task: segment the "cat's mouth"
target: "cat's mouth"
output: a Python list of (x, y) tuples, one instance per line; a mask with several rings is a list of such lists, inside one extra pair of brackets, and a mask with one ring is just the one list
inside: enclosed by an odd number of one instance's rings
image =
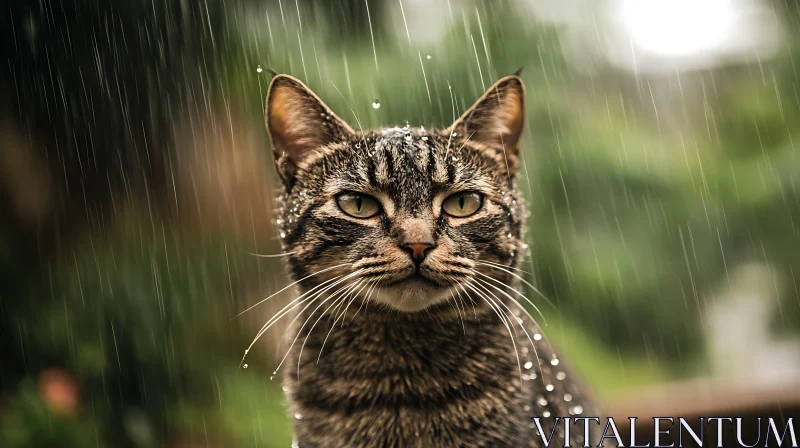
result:
[(406, 284), (414, 286), (415, 285), (432, 287), (439, 288), (441, 285), (436, 281), (426, 277), (417, 269), (414, 273), (404, 278), (392, 281), (386, 284), (385, 287), (390, 287), (392, 286)]
[(449, 288), (444, 287), (434, 280), (424, 276), (418, 269), (412, 274), (400, 279), (376, 287), (374, 297), (376, 301), (399, 311), (410, 312), (421, 311), (450, 297)]

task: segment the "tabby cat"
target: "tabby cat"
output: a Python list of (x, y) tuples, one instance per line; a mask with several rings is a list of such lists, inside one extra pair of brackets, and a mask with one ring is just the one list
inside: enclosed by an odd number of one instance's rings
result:
[[(564, 366), (521, 305), (527, 301), (517, 292), (524, 249), (523, 228), (526, 212), (514, 180), (520, 166), (520, 139), (524, 121), (524, 86), (516, 74), (501, 79), (449, 128), (439, 132), (407, 127), (356, 133), (300, 81), (288, 75), (274, 75), (268, 92), (266, 120), (277, 168), (284, 185), (279, 223), (281, 240), (293, 279), (299, 282), (301, 295), (293, 303), (298, 311), (283, 379), (294, 421), (295, 445), (302, 447), (515, 447), (544, 446), (531, 417), (543, 417), (544, 435), (549, 439), (555, 416), (597, 415), (573, 374)], [(563, 446), (564, 426), (559, 423), (554, 432), (554, 446)], [(571, 431), (572, 442), (583, 442), (581, 425)]]

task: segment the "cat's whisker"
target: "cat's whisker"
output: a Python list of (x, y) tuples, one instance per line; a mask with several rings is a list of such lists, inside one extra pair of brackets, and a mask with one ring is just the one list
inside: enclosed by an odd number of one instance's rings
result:
[(510, 269), (525, 274), (532, 275), (531, 272), (512, 266), (506, 265), (499, 263), (486, 260), (478, 260), (478, 262), (488, 264), (499, 267)]
[(476, 278), (476, 285), (480, 286), (497, 300), (497, 303), (502, 304), (515, 319), (525, 335), (533, 350), (534, 355), (539, 366), (539, 370), (540, 376), (544, 379), (541, 360), (538, 352), (531, 336), (526, 327), (522, 324), (522, 320), (515, 316), (513, 311), (507, 306), (503, 300), (502, 300), (489, 290), (487, 289), (485, 285), (491, 286), (502, 293), (518, 306), (530, 317), (533, 322), (536, 322), (527, 310), (512, 297), (493, 285), (481, 279)]
[(293, 252), (289, 252), (277, 254), (261, 254), (249, 252), (245, 252), (249, 255), (254, 256), (260, 258), (276, 258), (283, 257), (291, 255), (295, 255), (294, 254)]
[[(330, 300), (351, 286), (353, 284), (349, 283), (340, 287), (333, 292), (328, 294), (328, 297), (323, 300), (309, 315), (303, 323), (289, 347), (284, 356), (275, 370), (276, 373), (281, 367), (299, 337), (303, 332), (303, 330), (307, 324), (317, 311), (321, 307)], [(306, 305), (297, 315), (292, 321), (289, 326), (291, 327), (294, 322), (301, 316), (302, 316), (309, 307), (317, 301), (316, 299)], [(362, 271), (357, 271), (342, 279), (337, 283), (348, 280), (361, 272)], [(299, 364), (300, 355), (298, 358), (298, 366)], [(319, 318), (325, 315), (322, 313)], [(298, 377), (299, 375), (299, 368), (298, 370)]]
[(503, 300), (486, 287), (489, 286), (506, 297), (511, 302), (515, 305), (530, 318), (533, 323), (536, 324), (536, 320), (532, 316), (526, 308), (515, 299), (504, 291), (480, 278), (476, 278), (476, 284), (480, 286), (506, 308), (508, 312), (515, 316), (518, 324), (525, 334), (531, 345), (534, 346), (533, 341), (528, 332), (526, 327), (522, 324), (522, 320)]
[[(511, 321), (511, 316), (510, 318), (509, 313), (512, 315), (514, 314), (506, 304), (498, 297), (484, 286), (477, 281), (479, 279), (473, 279), (472, 285), (482, 288), (483, 293), (489, 298), (489, 294), (493, 298), (492, 302), (500, 307), (501, 304), (508, 312), (503, 312), (504, 315), (507, 316), (508, 320)], [(512, 323), (511, 327), (515, 335), (517, 334), (516, 327), (512, 324), (515, 323), (519, 324), (519, 319), (514, 319), (515, 322), (510, 322)]]
[[(466, 298), (470, 300), (471, 303), (473, 308), (474, 316), (475, 320), (479, 322), (479, 319), (477, 313), (476, 303), (465, 291), (466, 297)], [(465, 302), (467, 301), (462, 299), (464, 298), (463, 297), (460, 291), (456, 288), (457, 295)]]
[(353, 115), (359, 128), (360, 132), (362, 136), (362, 142), (366, 143), (363, 137), (364, 134), (362, 125), (358, 115), (356, 111), (350, 104), (350, 103), (347, 99), (338, 88), (332, 80), (331, 83), (332, 85), (342, 98)]
[[(306, 334), (298, 356), (297, 370), (298, 380), (300, 373), (300, 364), (305, 343), (316, 325), (326, 313), (332, 307), (341, 299), (338, 295), (353, 285), (349, 283), (329, 294), (327, 298), (322, 301), (308, 316), (292, 341), (284, 356), (275, 370), (275, 372), (279, 371), (292, 349), (294, 345), (301, 335), (303, 330), (307, 324), (324, 304), (333, 298), (337, 297), (326, 311), (322, 312)], [(299, 316), (303, 314), (304, 309), (297, 315)]]
[(484, 261), (476, 261), (476, 263), (503, 271), (513, 276), (518, 279), (533, 290), (535, 292), (551, 306), (557, 308), (553, 302), (548, 298), (535, 286), (526, 280), (521, 276), (513, 272), (508, 270), (508, 266), (498, 265), (499, 264), (488, 263)]
[(366, 304), (374, 291), (385, 276), (385, 274), (377, 278), (377, 280), (370, 286), (370, 288), (367, 293), (362, 300), (361, 304), (351, 319), (351, 323), (361, 310)]
[(470, 300), (471, 304), (472, 303), (475, 320), (480, 323), (480, 320), (477, 313), (477, 305), (476, 301), (472, 298), (466, 290), (463, 285), (463, 283), (460, 283), (456, 286), (461, 286), (461, 290), (463, 290), (464, 294), (463, 296), (462, 296), (461, 292), (457, 290), (457, 292), (460, 297), (465, 297)]
[(378, 280), (369, 280), (364, 283), (361, 287), (352, 297), (348, 302), (343, 311), (337, 317), (337, 321), (340, 316), (342, 319), (342, 327), (345, 321), (344, 317), (351, 304), (356, 300), (364, 289), (364, 288), (368, 288)]
[[(543, 321), (544, 326), (548, 326), (546, 318), (541, 311), (529, 298), (519, 291), (509, 285), (502, 282), (492, 277), (478, 271), (474, 271), (474, 273), (493, 281), (510, 290), (521, 297), (529, 304), (533, 307), (535, 311), (539, 314)], [(509, 296), (504, 291), (503, 293), (516, 303), (518, 303), (518, 301)], [(533, 321), (533, 318), (526, 309), (525, 311)], [(499, 290), (496, 286), (490, 284), (490, 285)], [(524, 307), (521, 308), (525, 309)]]
[(236, 315), (230, 320), (232, 320), (238, 317), (254, 308), (264, 302), (274, 297), (282, 292), (299, 283), (315, 276), (331, 270), (345, 266), (351, 265), (353, 263), (343, 263), (338, 265), (337, 265), (326, 268), (304, 277), (290, 284), (285, 287), (253, 305)]
[[(329, 331), (326, 336), (320, 349), (318, 354), (317, 363), (318, 364), (320, 359), (326, 343), (329, 337), (338, 323), (339, 319), (344, 317), (348, 308), (365, 286), (371, 283), (371, 281), (366, 281), (360, 278), (359, 282), (362, 286), (358, 290), (348, 302), (347, 306), (345, 308), (336, 318), (333, 322)], [(345, 297), (343, 301), (340, 301), (340, 304), (347, 300), (348, 296), (356, 289), (352, 289)], [(344, 322), (343, 318), (341, 322)], [(302, 347), (301, 350), (302, 353)]]
[(455, 308), (459, 316), (459, 317), (465, 337), (467, 336), (466, 331), (464, 320), (463, 316), (459, 307), (459, 303), (456, 299), (455, 295), (452, 289), (449, 290), (452, 300), (451, 305)]
[[(343, 277), (343, 275), (339, 275), (317, 285), (288, 303), (280, 310), (273, 315), (263, 326), (257, 336), (259, 336), (270, 326), (277, 320), (281, 318), (290, 311), (300, 305), (326, 291), (328, 286), (335, 286), (333, 285), (327, 285)], [(313, 292), (314, 294), (305, 299), (303, 297), (307, 296)], [(327, 287), (320, 291), (316, 291), (324, 287)]]
[(474, 132), (468, 136), (464, 141), (461, 146), (458, 147), (455, 152), (456, 154), (460, 153), (463, 148), (469, 143), (471, 142), (471, 138), (474, 134)]
[[(460, 305), (461, 309), (463, 310), (463, 314), (466, 315), (468, 311), (467, 312), (466, 305), (466, 300), (465, 302), (459, 293), (457, 298), (452, 289), (451, 291), (451, 297), (452, 295), (454, 301), (456, 301), (457, 300)], [(462, 326), (465, 329), (464, 317), (463, 317), (460, 312), (460, 315)], [(455, 291), (458, 292), (458, 290), (456, 287)], [(466, 329), (465, 331), (465, 337), (466, 335)]]
[[(480, 279), (475, 279), (477, 283), (475, 284), (479, 285), (501, 303), (502, 303), (507, 310), (512, 314), (516, 315), (505, 303), (503, 300), (498, 297), (490, 290), (486, 287), (488, 286), (493, 288), (504, 295), (514, 304), (518, 307), (530, 318), (532, 322), (536, 323), (535, 319), (531, 316), (527, 309), (523, 306), (511, 296), (495, 286), (490, 284), (484, 280)], [(517, 320), (523, 330), (531, 343), (533, 346), (533, 342), (528, 334), (527, 329), (522, 325), (520, 317)]]
[[(341, 276), (339, 276), (338, 281), (336, 278), (328, 280), (331, 281), (336, 280), (335, 282), (318, 291), (313, 295), (297, 303), (290, 307), (291, 303), (283, 308), (280, 312), (275, 315), (262, 327), (246, 350), (241, 362), (240, 367), (243, 363), (245, 358), (249, 351), (266, 331), (291, 311), (307, 301), (311, 300), (311, 302), (293, 319), (289, 325), (289, 328), (309, 306), (314, 303), (319, 296), (342, 282), (362, 272), (357, 270), (356, 272)], [(303, 294), (306, 295), (315, 289), (316, 287)], [(299, 297), (291, 302), (295, 302), (301, 298)]]
[(271, 325), (297, 306), (305, 301), (300, 299), (314, 292), (318, 289), (323, 287), (327, 284), (336, 280), (342, 277), (342, 275), (338, 275), (315, 286), (309, 290), (292, 300), (277, 312), (264, 324), (262, 326), (245, 352), (240, 363), (240, 368), (244, 363), (244, 361), (249, 351), (262, 335), (268, 330)]
[(484, 293), (477, 289), (473, 285), (473, 281), (470, 281), (463, 284), (479, 296), (478, 297), (485, 301), (490, 307), (498, 316), (510, 334), (513, 332), (514, 335), (516, 335), (516, 328), (512, 325), (508, 325), (511, 323), (506, 313), (505, 314), (498, 304)]
[[(370, 285), (374, 281), (372, 280), (362, 279), (360, 286), (357, 290), (351, 290), (348, 294), (347, 299), (339, 305), (337, 307), (334, 311), (335, 318), (333, 321), (332, 327), (335, 326), (340, 319), (342, 322), (342, 326), (344, 326), (344, 317), (351, 304), (358, 298), (362, 291)], [(341, 308), (345, 301), (347, 303), (342, 310)], [(323, 345), (324, 348), (324, 342)]]
[[(539, 372), (543, 380), (543, 369), (537, 349), (526, 327), (522, 323), (518, 318), (517, 322), (525, 334), (532, 348), (539, 367)], [(489, 283), (482, 279), (476, 278), (479, 283), (483, 283), (485, 290), (487, 285), (490, 286), (506, 296), (511, 301), (524, 311), (535, 324), (536, 322), (530, 314), (522, 305), (511, 296), (504, 291)], [(503, 301), (498, 298), (498, 300), (505, 305)], [(492, 294), (496, 299), (498, 297), (492, 293)]]
[[(302, 353), (306, 342), (320, 320), (326, 315), (330, 315), (329, 311), (336, 306), (346, 301), (350, 293), (364, 281), (363, 279), (358, 279), (343, 288), (344, 290), (341, 296), (335, 299), (333, 303), (323, 312), (320, 315), (306, 334), (298, 356), (297, 370), (299, 379), (300, 365), (302, 357)], [(313, 311), (309, 317), (309, 319), (314, 315), (319, 308), (333, 296), (339, 293), (343, 289), (340, 289), (330, 297), (324, 301)], [(298, 332), (298, 336), (302, 333), (302, 329), (305, 325), (305, 323)], [(287, 357), (289, 353), (287, 350)]]
[(493, 300), (484, 294), (483, 294), (471, 285), (471, 282), (467, 282), (465, 285), (475, 292), (475, 293), (487, 303), (501, 320), (506, 328), (512, 343), (512, 344), (517, 361), (520, 380), (520, 384), (522, 384), (522, 365), (517, 348), (515, 340), (516, 330), (512, 331), (513, 325), (509, 325), (507, 315), (504, 319), (504, 312)]

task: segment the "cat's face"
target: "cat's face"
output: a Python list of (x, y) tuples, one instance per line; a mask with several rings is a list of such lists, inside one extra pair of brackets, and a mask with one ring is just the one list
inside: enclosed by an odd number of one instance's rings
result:
[(283, 245), (296, 281), (304, 278), (306, 288), (317, 286), (320, 292), (330, 285), (329, 293), (345, 287), (339, 295), (363, 296), (400, 311), (416, 312), (446, 300), (457, 300), (476, 288), (487, 291), (486, 275), (505, 281), (507, 275), (482, 263), (514, 264), (521, 240), (522, 205), (513, 180), (519, 161), (518, 143), (523, 121), (523, 86), (516, 75), (501, 80), (448, 129), (438, 132), (406, 127), (359, 133), (352, 130), (298, 80), (281, 74), (272, 80), (267, 107), (267, 123), (278, 170), (285, 184), (282, 215), (278, 222)]

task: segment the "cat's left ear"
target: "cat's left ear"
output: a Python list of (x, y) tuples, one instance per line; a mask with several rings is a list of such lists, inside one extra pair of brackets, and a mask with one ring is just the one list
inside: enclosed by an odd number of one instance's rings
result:
[(313, 151), (334, 142), (344, 140), (354, 135), (353, 129), (330, 110), (321, 99), (300, 81), (289, 75), (278, 74), (273, 77), (268, 92), (265, 119), (271, 142), (272, 150), (277, 169), (285, 184), (291, 185), (298, 167)]
[(467, 139), (501, 155), (508, 167), (510, 174), (514, 174), (517, 170), (519, 163), (519, 143), (525, 119), (524, 100), (524, 86), (520, 76), (512, 75), (503, 78), (493, 85), (490, 89), (447, 130), (448, 134), (456, 133), (456, 139)]

